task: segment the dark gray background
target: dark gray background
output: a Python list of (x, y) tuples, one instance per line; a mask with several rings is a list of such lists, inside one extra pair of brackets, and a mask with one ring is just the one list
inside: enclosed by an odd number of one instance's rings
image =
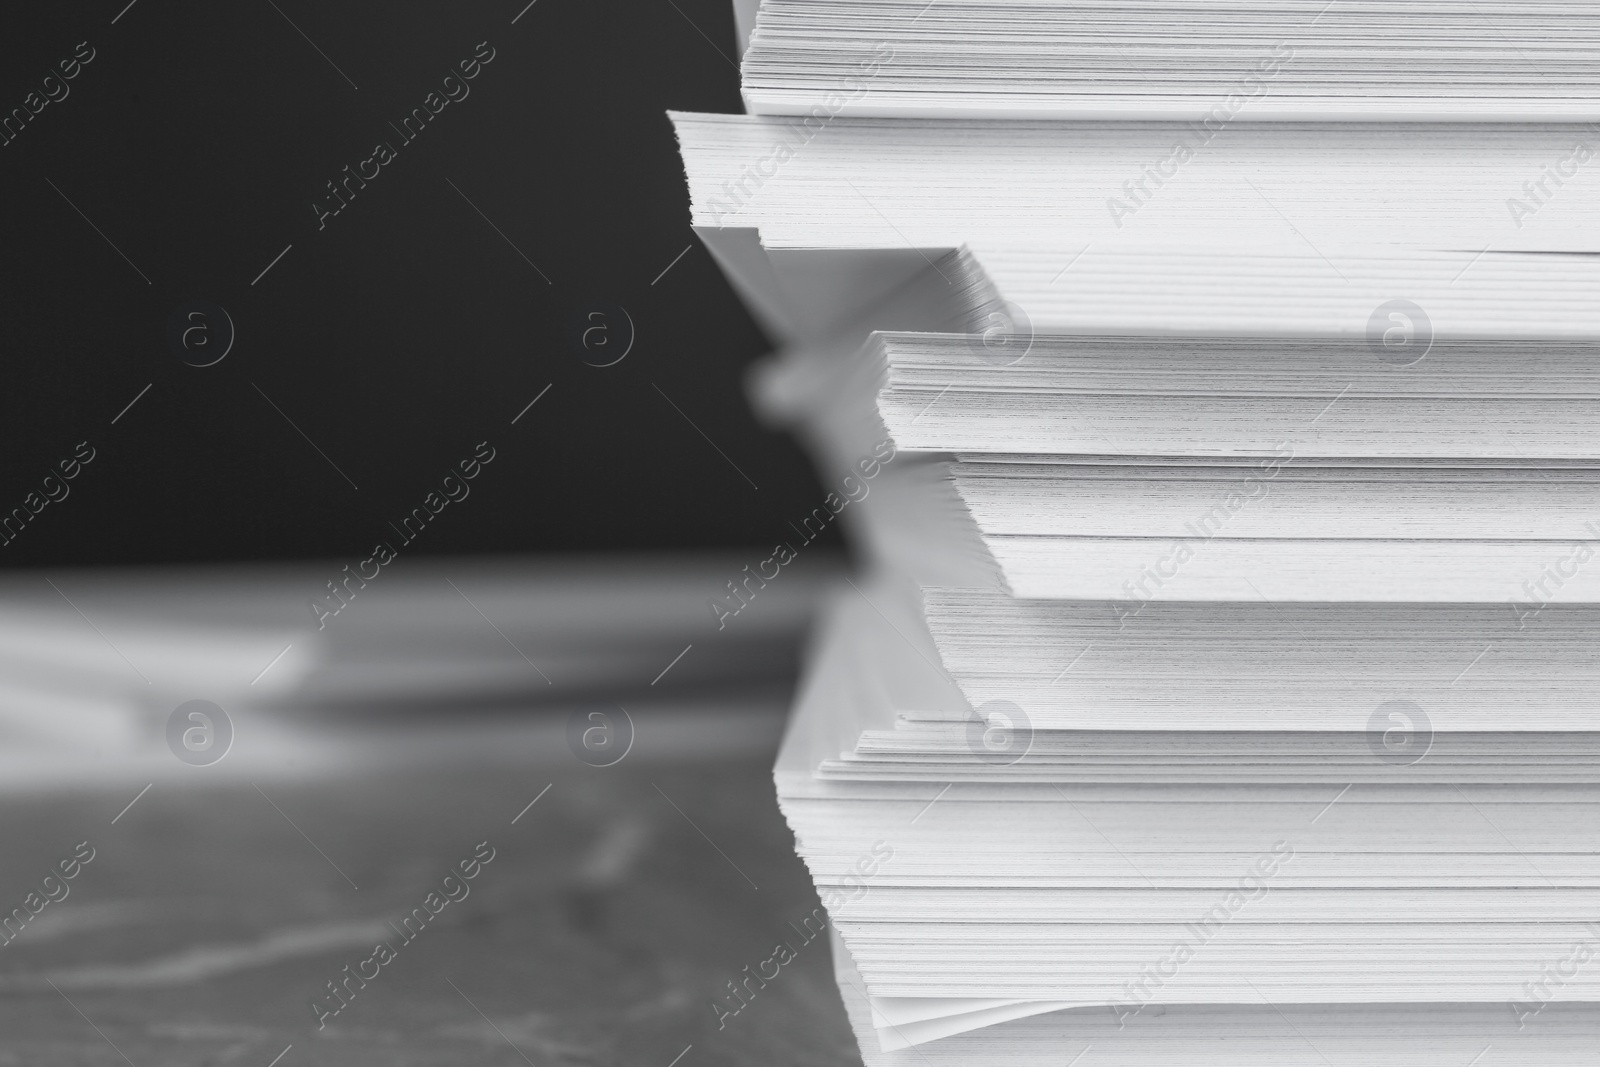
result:
[[(694, 237), (667, 109), (740, 111), (729, 0), (527, 1), (376, 2), (97, 0), (13, 7), (0, 16), (0, 113), (17, 106), (83, 40), (97, 55), (0, 155), (0, 300), (0, 514), (16, 506), (85, 438), (98, 458), (0, 554), (0, 566), (297, 558), (363, 551), (485, 438), (499, 458), (414, 546), (418, 553), (669, 548), (770, 543), (822, 495), (794, 444), (758, 426), (742, 394), (742, 367), (769, 347)], [(360, 162), (482, 40), (496, 50), (461, 102), (451, 104), (321, 232), (311, 205), (345, 166)], [(166, 344), (168, 316), (190, 299), (224, 306), (238, 331), (232, 352), (212, 368), (187, 367)], [(629, 357), (611, 368), (586, 367), (566, 337), (576, 316), (593, 299), (626, 308), (638, 335)], [(514, 427), (510, 421), (548, 384), (552, 388)]]

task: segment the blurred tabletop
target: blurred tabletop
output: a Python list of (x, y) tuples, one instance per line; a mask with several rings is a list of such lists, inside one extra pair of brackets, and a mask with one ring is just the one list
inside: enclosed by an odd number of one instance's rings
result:
[[(847, 1064), (859, 1061), (833, 983), (825, 938), (812, 943), (721, 1029), (711, 1003), (746, 966), (760, 964), (819, 904), (774, 802), (768, 748), (662, 759), (637, 751), (610, 768), (548, 757), (521, 767), (472, 763), (441, 769), (414, 767), (301, 782), (158, 783), (123, 812), (137, 790), (86, 790), (10, 799), (2, 816), (6, 858), (0, 900), (15, 907), (83, 841), (95, 850), (59, 902), (49, 903), (0, 953), (0, 1064), (257, 1065), (277, 1065), (642, 1064)], [(393, 930), (486, 841), (494, 856), (472, 879), (449, 884), (455, 896), (408, 942)], [(313, 997), (333, 1005), (325, 983), (344, 978), (346, 966), (379, 973), (320, 1028)], [(380, 940), (394, 947), (395, 958), (382, 967), (362, 966)]]
[[(806, 944), (794, 932), (819, 904), (776, 805), (770, 770), (787, 707), (794, 657), (746, 643), (786, 669), (765, 680), (746, 671), (727, 684), (685, 670), (678, 690), (644, 683), (684, 644), (717, 651), (704, 586), (737, 574), (719, 561), (694, 571), (692, 633), (661, 633), (631, 672), (617, 702), (594, 703), (594, 685), (519, 704), (500, 682), (498, 699), (452, 709), (445, 689), (420, 706), (385, 715), (385, 700), (294, 702), (292, 691), (235, 710), (233, 750), (214, 764), (191, 767), (168, 753), (159, 736), (165, 705), (148, 708), (135, 743), (119, 748), (100, 735), (91, 771), (0, 782), (0, 916), (23, 909), (0, 952), (0, 1064), (300, 1067), (304, 1065), (575, 1065), (850, 1064), (860, 1062), (834, 986), (825, 936)], [(459, 640), (517, 642), (537, 662), (539, 626), (515, 623), (489, 575), (457, 567), (453, 589), (426, 572)], [(786, 940), (799, 954), (737, 1015), (720, 1020), (712, 1003)], [(598, 706), (630, 737), (625, 754), (597, 759), (575, 740)], [(68, 591), (91, 625), (116, 597), (75, 576)], [(338, 655), (324, 651), (299, 677), (336, 676)], [(798, 643), (807, 611), (794, 609), (778, 628)], [(133, 633), (141, 598), (128, 594), (118, 609)], [(372, 596), (345, 611), (381, 615)], [(612, 588), (607, 610), (627, 610)]]

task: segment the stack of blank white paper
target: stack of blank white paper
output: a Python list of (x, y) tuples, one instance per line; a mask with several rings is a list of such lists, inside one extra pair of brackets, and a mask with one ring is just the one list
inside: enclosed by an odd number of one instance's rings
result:
[(1226, 3), (1191, 0), (764, 0), (743, 60), (743, 95), (751, 113), (806, 113), (815, 108), (881, 115), (1114, 118), (1133, 116), (1198, 118), (1209, 112), (1261, 119), (1323, 118), (1592, 120), (1600, 116), (1600, 12), (1587, 0), (1238, 0)]
[[(1600, 1033), (1600, 974), (1585, 965), (1599, 947), (1600, 865), (1593, 838), (1595, 733), (1428, 730), (1407, 701), (1373, 730), (1365, 703), (1354, 728), (1262, 722), (1224, 730), (1197, 714), (1189, 728), (1081, 727), (1004, 698), (980, 702), (946, 676), (911, 596), (890, 579), (854, 590), (829, 621), (776, 771), (780, 800), (838, 931), (841, 984), (869, 1063), (911, 1064), (933, 1054), (981, 1062), (1066, 1062), (1089, 1045), (1129, 1063), (1460, 1063), (1491, 1045), (1504, 1063), (1576, 1063)], [(1294, 635), (1234, 662), (1270, 674), (1262, 689), (1304, 672), (1310, 643)], [(1231, 1022), (1245, 1039), (1238, 1050), (1223, 1041)], [(1175, 691), (1187, 683), (1151, 664)], [(1478, 1042), (1461, 1060), (1456, 1040)], [(1190, 652), (1194, 664), (1222, 641)], [(1381, 692), (1382, 678), (1356, 676)]]
[(1587, 3), (1065, 2), (765, 0), (746, 47), (742, 85), (752, 116), (675, 115), (697, 230), (758, 319), (787, 345), (751, 382), (758, 406), (813, 449), (828, 496), (802, 524), (838, 516), (860, 535), (872, 565), (826, 617), (776, 770), (779, 800), (832, 919), (844, 1003), (869, 1064), (1575, 1064), (1592, 1060), (1600, 1024), (1600, 385), (1600, 227), (1591, 121), (1600, 117), (1600, 7)]

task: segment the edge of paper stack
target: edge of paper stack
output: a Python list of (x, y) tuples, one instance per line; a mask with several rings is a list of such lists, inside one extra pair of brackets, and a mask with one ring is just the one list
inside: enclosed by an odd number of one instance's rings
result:
[[(867, 564), (821, 622), (774, 774), (780, 803), (830, 918), (837, 981), (867, 1064), (1557, 1064), (1591, 1062), (1600, 1039), (1600, 562), (1600, 58), (1600, 8), (1590, 3), (1052, 2), (763, 0), (736, 4), (746, 116), (674, 113), (696, 230), (752, 313), (783, 347), (751, 375), (754, 404), (813, 451), (827, 496), (773, 552), (780, 563), (837, 515), (863, 545)], [(747, 980), (712, 1010), (735, 1014), (753, 993)]]

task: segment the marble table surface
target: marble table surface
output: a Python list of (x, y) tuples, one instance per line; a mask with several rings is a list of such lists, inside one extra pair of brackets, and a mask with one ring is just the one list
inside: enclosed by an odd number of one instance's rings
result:
[[(819, 904), (774, 801), (770, 771), (782, 704), (769, 700), (732, 744), (646, 746), (613, 767), (589, 767), (565, 751), (554, 724), (494, 729), (481, 745), (457, 744), (448, 760), (351, 761), (342, 773), (235, 774), (177, 771), (152, 782), (108, 780), (14, 793), (0, 799), (0, 911), (39, 909), (0, 952), (0, 1064), (168, 1067), (241, 1064), (249, 1067), (493, 1065), (831, 1065), (860, 1063), (833, 981), (825, 938), (806, 945), (739, 1015), (720, 1025), (712, 1002), (746, 966), (761, 962)], [(86, 841), (94, 854), (70, 882), (43, 880)], [(443, 880), (458, 863), (493, 849), (472, 880)], [(327, 983), (355, 972), (373, 976), (347, 982), (347, 1001), (331, 1000)], [(407, 941), (397, 928), (416, 908), (429, 920)], [(388, 962), (372, 962), (379, 940), (391, 947)], [(315, 998), (343, 1008), (319, 1019)], [(667, 718), (653, 725), (658, 738), (675, 734)]]

